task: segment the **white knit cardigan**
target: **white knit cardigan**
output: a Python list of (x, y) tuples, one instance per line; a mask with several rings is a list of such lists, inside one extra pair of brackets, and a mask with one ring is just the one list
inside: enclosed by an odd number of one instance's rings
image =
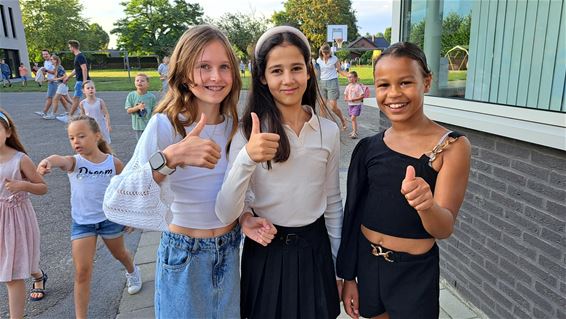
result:
[[(153, 178), (152, 170), (149, 164), (149, 158), (158, 150), (162, 150), (166, 147), (181, 140), (179, 135), (175, 133), (174, 128), (164, 114), (157, 114), (151, 118), (135, 149), (134, 154), (120, 175), (113, 177), (105, 193), (103, 209), (108, 219), (122, 225), (143, 229), (165, 231), (172, 218), (170, 207), (173, 200), (173, 194), (167, 177), (158, 185)], [(158, 136), (162, 140), (170, 141), (169, 145), (159, 145)]]

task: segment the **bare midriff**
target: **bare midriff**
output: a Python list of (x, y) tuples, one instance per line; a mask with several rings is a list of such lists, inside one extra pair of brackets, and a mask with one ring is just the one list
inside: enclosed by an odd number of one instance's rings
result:
[(220, 228), (210, 229), (197, 229), (185, 227), (173, 224), (169, 224), (169, 230), (170, 232), (188, 236), (194, 238), (212, 238), (216, 237), (221, 236), (231, 231), (236, 225), (238, 221), (234, 221), (232, 224)]
[(398, 252), (403, 252), (415, 255), (423, 254), (429, 251), (433, 246), (435, 242), (435, 238), (416, 239), (404, 238), (388, 235), (368, 229), (366, 226), (361, 225), (361, 230), (366, 239), (370, 242)]

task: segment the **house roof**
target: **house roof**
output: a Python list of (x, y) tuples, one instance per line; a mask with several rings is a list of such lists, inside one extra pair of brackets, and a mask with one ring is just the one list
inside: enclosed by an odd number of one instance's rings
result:
[(389, 42), (384, 38), (382, 37), (358, 37), (358, 38), (351, 42), (348, 46), (348, 48), (356, 48), (360, 47), (367, 48), (370, 46), (376, 49), (382, 50), (390, 46)]

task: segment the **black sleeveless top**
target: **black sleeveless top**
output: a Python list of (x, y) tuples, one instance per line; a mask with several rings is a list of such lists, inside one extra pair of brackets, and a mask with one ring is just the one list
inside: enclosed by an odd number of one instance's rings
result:
[[(392, 150), (383, 141), (385, 131), (376, 135), (362, 139), (356, 146), (353, 152), (348, 173), (347, 192), (342, 233), (342, 238), (337, 260), (337, 270), (338, 276), (347, 280), (352, 280), (355, 276), (355, 268), (357, 252), (357, 243), (361, 225), (378, 232), (397, 237), (416, 239), (431, 238), (433, 237), (426, 231), (416, 210), (410, 206), (401, 191), (401, 186), (408, 164), (415, 168), (416, 176), (424, 179), (430, 185), (433, 195), (438, 173), (429, 164), (431, 158), (424, 154), (418, 159)], [(447, 136), (455, 138), (462, 135), (456, 132), (450, 132)]]

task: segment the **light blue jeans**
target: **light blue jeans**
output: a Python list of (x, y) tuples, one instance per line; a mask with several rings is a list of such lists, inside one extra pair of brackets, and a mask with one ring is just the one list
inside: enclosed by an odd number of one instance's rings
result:
[(212, 238), (192, 238), (184, 235), (168, 232), (162, 234), (157, 256), (155, 287), (155, 318), (240, 318), (240, 289), (239, 256), (241, 237), (239, 224), (230, 232), (221, 236)]

